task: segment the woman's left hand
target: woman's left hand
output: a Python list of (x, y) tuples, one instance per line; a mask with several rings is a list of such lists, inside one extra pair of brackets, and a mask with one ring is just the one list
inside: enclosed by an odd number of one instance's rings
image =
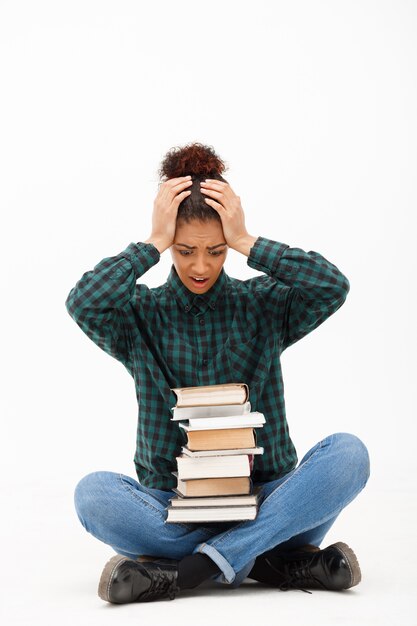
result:
[(246, 239), (250, 236), (246, 229), (244, 212), (241, 204), (240, 197), (236, 195), (228, 183), (214, 179), (207, 179), (200, 184), (201, 193), (209, 195), (205, 200), (207, 204), (217, 211), (220, 216), (222, 224), (224, 236), (229, 247), (237, 250), (241, 241)]

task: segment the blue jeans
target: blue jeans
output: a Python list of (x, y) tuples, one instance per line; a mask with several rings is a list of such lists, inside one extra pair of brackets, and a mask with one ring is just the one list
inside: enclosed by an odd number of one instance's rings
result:
[(257, 519), (246, 521), (195, 523), (166, 523), (166, 508), (175, 492), (145, 487), (129, 476), (107, 471), (92, 472), (81, 479), (75, 488), (74, 501), (77, 514), (84, 528), (95, 537), (112, 547), (116, 553), (135, 559), (142, 554), (179, 560), (187, 555), (199, 552), (206, 553), (222, 571), (212, 577), (214, 581), (238, 587), (252, 569), (256, 557), (277, 547), (293, 548), (307, 544), (319, 545), (341, 511), (365, 486), (369, 477), (369, 457), (367, 449), (358, 437), (347, 433), (336, 433), (327, 437), (315, 445), (303, 458), (297, 467), (281, 478), (269, 482), (257, 483), (261, 488)]

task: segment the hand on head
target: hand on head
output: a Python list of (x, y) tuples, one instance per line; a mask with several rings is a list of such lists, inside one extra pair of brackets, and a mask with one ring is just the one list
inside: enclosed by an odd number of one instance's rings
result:
[[(169, 179), (162, 183), (155, 199), (152, 218), (152, 233), (146, 242), (151, 242), (162, 252), (173, 244), (176, 228), (176, 222), (179, 204), (192, 193), (189, 187), (194, 183), (190, 176), (185, 176)], [(204, 197), (205, 202), (219, 214), (225, 239), (229, 247), (237, 249), (240, 242), (249, 236), (245, 224), (245, 218), (240, 199), (234, 192), (228, 183), (214, 179), (208, 179), (200, 182), (200, 190)]]
[(161, 184), (157, 195), (154, 202), (152, 218), (152, 234), (144, 243), (153, 243), (161, 253), (172, 245), (174, 239), (176, 227), (176, 221), (179, 204), (192, 192), (188, 189), (193, 182), (190, 175), (169, 179)]

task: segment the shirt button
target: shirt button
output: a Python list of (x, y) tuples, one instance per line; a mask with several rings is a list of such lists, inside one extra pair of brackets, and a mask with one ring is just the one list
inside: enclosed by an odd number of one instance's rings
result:
[(188, 311), (190, 310), (190, 306), (188, 305), (185, 306), (185, 311), (189, 312)]
[(208, 361), (208, 359), (203, 359), (202, 363), (204, 364), (202, 365), (207, 365)]
[(204, 325), (205, 322), (203, 318), (202, 319), (201, 317), (199, 321), (200, 325)]

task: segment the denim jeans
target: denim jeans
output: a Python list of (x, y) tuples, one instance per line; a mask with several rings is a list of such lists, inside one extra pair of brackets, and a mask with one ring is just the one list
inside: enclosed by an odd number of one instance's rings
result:
[(92, 472), (81, 479), (75, 488), (74, 501), (77, 514), (84, 528), (96, 538), (112, 547), (116, 553), (135, 559), (141, 555), (157, 556), (179, 560), (187, 555), (199, 552), (207, 554), (222, 571), (212, 576), (214, 581), (238, 587), (250, 572), (257, 556), (277, 548), (291, 548), (308, 544), (319, 545), (341, 511), (365, 486), (369, 477), (369, 455), (366, 447), (357, 436), (346, 433), (335, 433), (318, 442), (302, 459), (297, 467), (279, 479), (255, 484), (261, 486), (257, 517), (253, 520), (226, 522), (188, 523), (166, 523), (166, 509), (175, 492), (145, 487), (132, 478), (123, 474), (105, 471)]

